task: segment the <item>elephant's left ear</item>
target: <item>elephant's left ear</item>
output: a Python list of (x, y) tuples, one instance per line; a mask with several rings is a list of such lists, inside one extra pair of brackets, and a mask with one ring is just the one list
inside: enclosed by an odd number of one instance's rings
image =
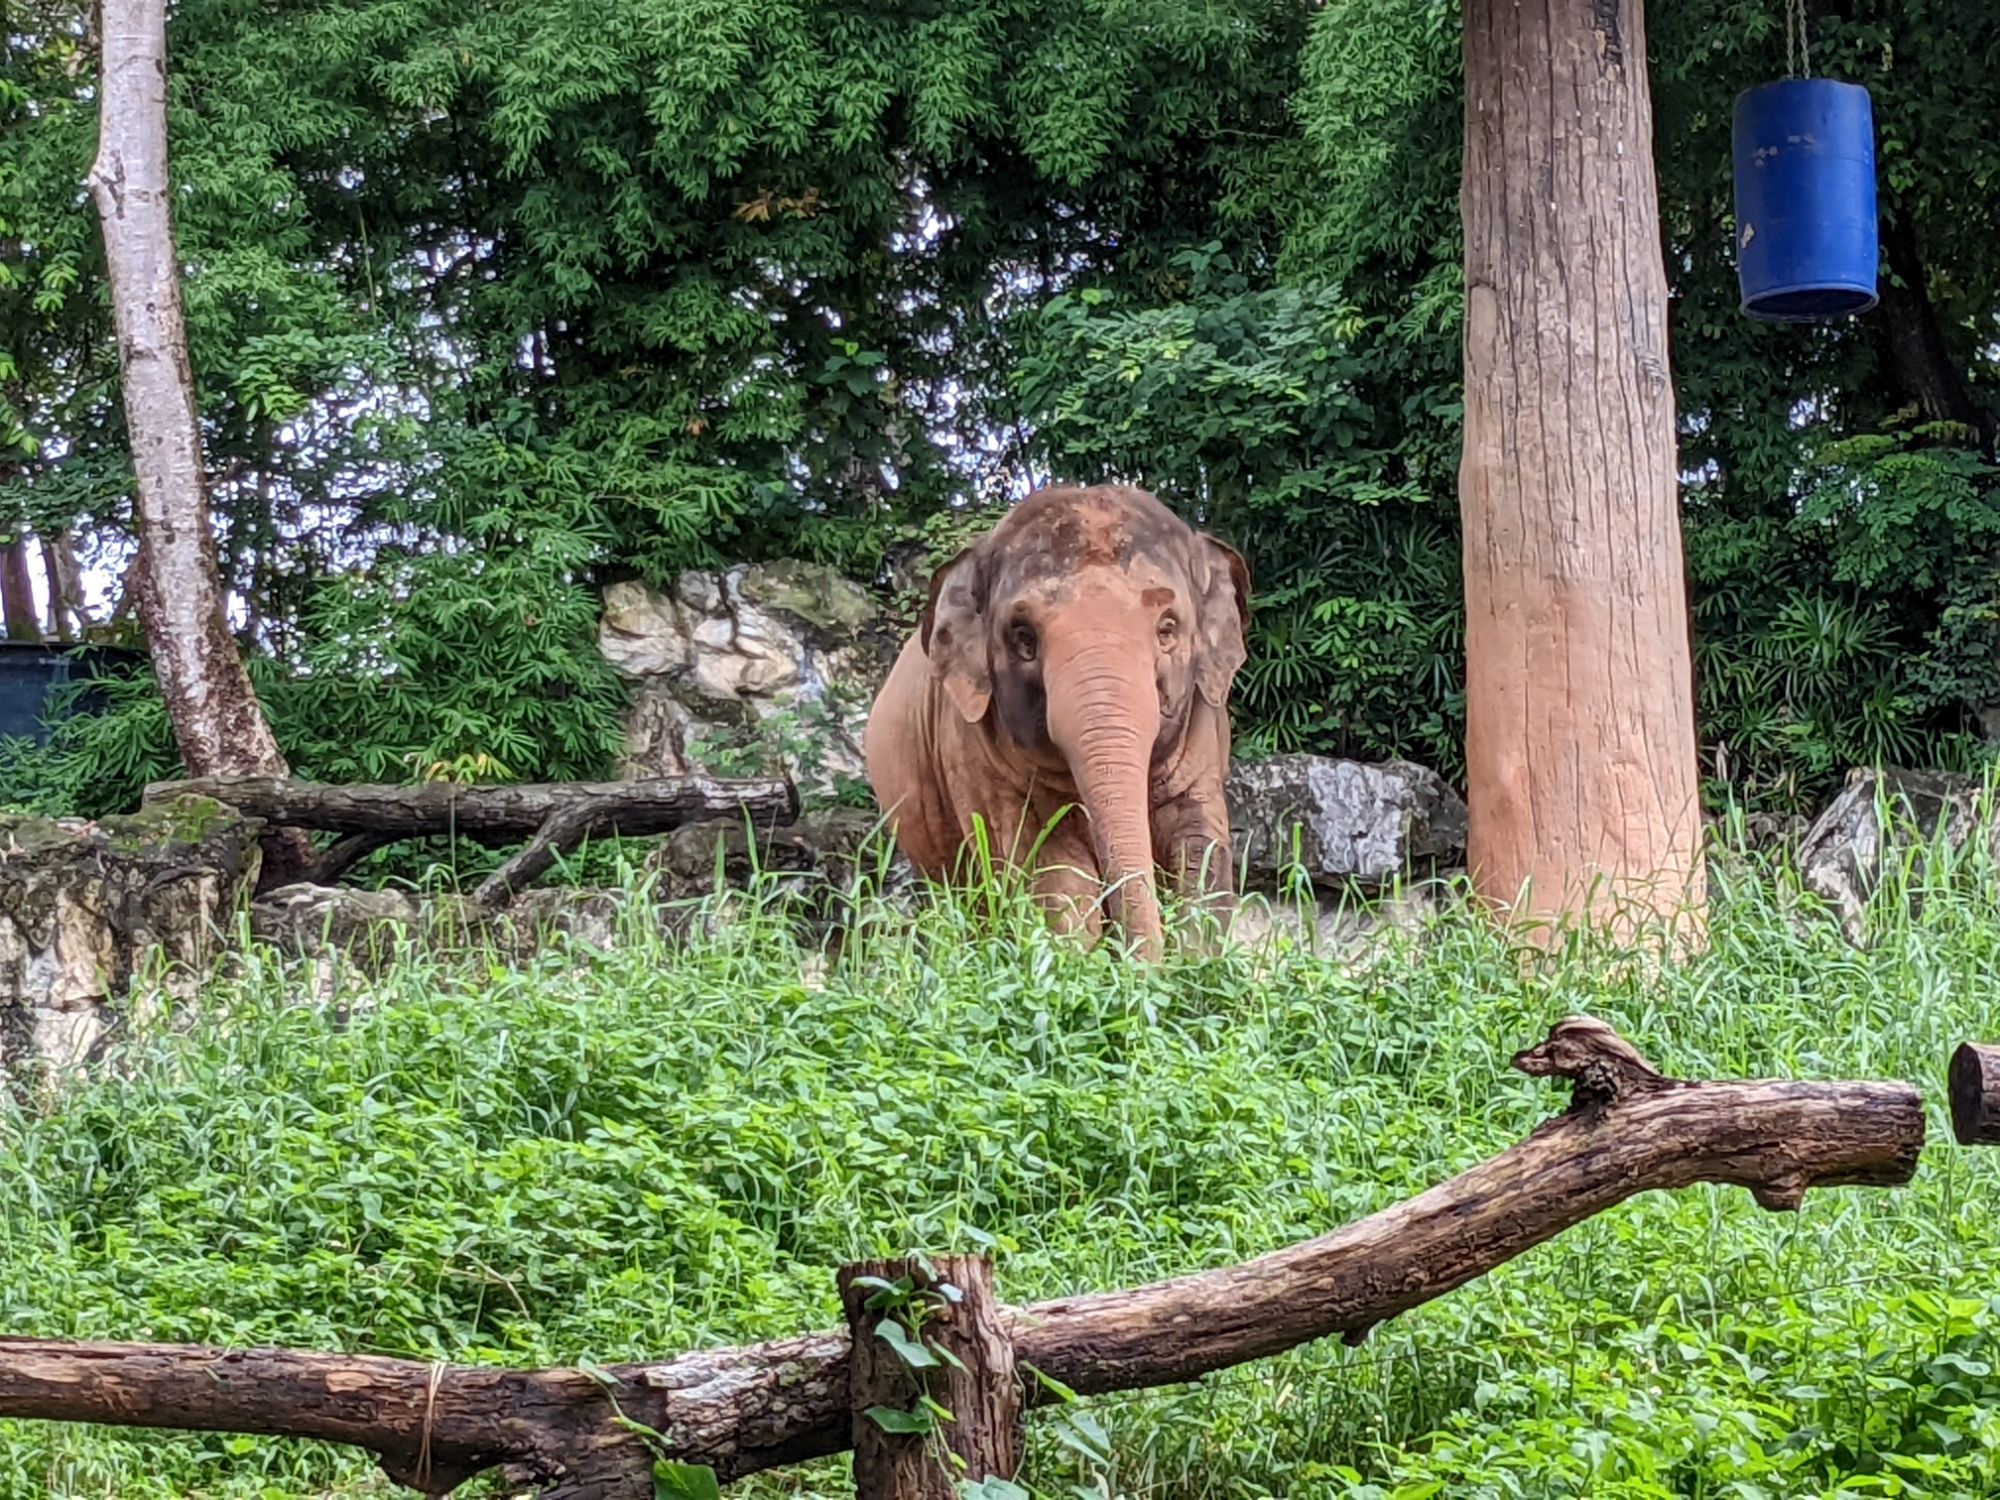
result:
[(1232, 546), (1204, 533), (1198, 537), (1198, 567), (1206, 571), (1200, 586), (1199, 650), (1195, 664), (1196, 685), (1206, 701), (1216, 708), (1225, 707), (1235, 675), (1247, 659), (1246, 639), (1250, 621), (1250, 572), (1244, 559)]
[(977, 723), (985, 717), (991, 702), (992, 686), (980, 618), (984, 607), (980, 553), (969, 547), (938, 569), (932, 578), (928, 603), (920, 629), (921, 646), (929, 660), (933, 676), (942, 682), (948, 698), (966, 722)]

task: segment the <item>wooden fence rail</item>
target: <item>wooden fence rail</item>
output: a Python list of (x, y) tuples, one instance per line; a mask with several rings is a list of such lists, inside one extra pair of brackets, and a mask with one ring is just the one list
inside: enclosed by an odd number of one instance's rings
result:
[(891, 1409), (893, 1376), (878, 1347), (910, 1346), (909, 1335), (874, 1333), (896, 1301), (929, 1296), (953, 1399), (983, 1403), (973, 1430), (945, 1437), (967, 1476), (1009, 1478), (1019, 1453), (1014, 1399), (1031, 1406), (1050, 1399), (1042, 1375), (1082, 1396), (1180, 1383), (1334, 1334), (1358, 1344), (1373, 1326), (1456, 1288), (1561, 1231), (1641, 1192), (1709, 1182), (1745, 1186), (1766, 1209), (1796, 1210), (1808, 1188), (1909, 1182), (1925, 1141), (1924, 1111), (1913, 1088), (1893, 1082), (1685, 1081), (1664, 1077), (1604, 1023), (1577, 1016), (1512, 1060), (1522, 1072), (1572, 1082), (1569, 1108), (1499, 1155), (1415, 1197), (1322, 1237), (1236, 1265), (1133, 1288), (1006, 1308), (991, 1302), (985, 1268), (957, 1262), (937, 1278), (878, 1265), (845, 1268), (840, 1277), (851, 1328), (870, 1341), (859, 1359), (847, 1329), (598, 1370), (477, 1368), (375, 1357), (0, 1338), (0, 1416), (309, 1437), (367, 1448), (399, 1483), (439, 1496), (488, 1468), (563, 1500), (647, 1500), (658, 1461), (708, 1467), (723, 1482), (867, 1442), (856, 1469), (863, 1500), (906, 1500), (952, 1491), (925, 1487), (917, 1448), (938, 1459), (937, 1437), (887, 1432), (866, 1408)]

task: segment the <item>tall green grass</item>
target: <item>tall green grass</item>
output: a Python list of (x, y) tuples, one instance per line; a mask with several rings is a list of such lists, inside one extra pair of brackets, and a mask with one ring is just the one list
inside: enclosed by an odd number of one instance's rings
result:
[[(1561, 1103), (1557, 1090), (1508, 1071), (1507, 1058), (1565, 1013), (1599, 1014), (1680, 1076), (1884, 1077), (1915, 1081), (1932, 1109), (1932, 1143), (1911, 1188), (1816, 1192), (1797, 1215), (1765, 1214), (1741, 1190), (1704, 1188), (1629, 1202), (1349, 1348), (1320, 1345), (1187, 1387), (1089, 1402), (1113, 1445), (1109, 1468), (1081, 1459), (1035, 1418), (1029, 1480), (1051, 1495), (1079, 1483), (1128, 1497), (1983, 1495), (1999, 1493), (2000, 1160), (1949, 1145), (1940, 1082), (1953, 1044), (2000, 1032), (2000, 883), (1978, 853), (1898, 869), (1873, 949), (1852, 950), (1778, 869), (1741, 873), (1717, 893), (1710, 951), (1661, 973), (1585, 945), (1540, 972), (1448, 900), (1422, 932), (1349, 956), (1237, 951), (1145, 969), (1051, 939), (1013, 897), (993, 890), (908, 913), (865, 899), (844, 947), (823, 959), (774, 900), (743, 902), (675, 939), (635, 916), (604, 950), (553, 952), (518, 970), (474, 956), (409, 959), (309, 1004), (307, 976), (267, 955), (127, 1041), (108, 1069), (41, 1110), (0, 1115), (0, 1328), (21, 1334), (326, 1348), (529, 1365), (636, 1358), (836, 1324), (833, 1267), (860, 1256), (993, 1243), (1004, 1295), (1021, 1300), (1141, 1281), (1251, 1256), (1381, 1208), (1512, 1143)], [(0, 1422), (0, 1497), (386, 1494), (363, 1456), (308, 1444)], [(846, 1495), (844, 1459), (749, 1481), (740, 1494)]]

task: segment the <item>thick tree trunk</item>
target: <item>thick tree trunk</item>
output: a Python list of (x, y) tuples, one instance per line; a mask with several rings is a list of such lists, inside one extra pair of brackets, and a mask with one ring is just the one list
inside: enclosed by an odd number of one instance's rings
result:
[(41, 614), (35, 595), (28, 537), (25, 532), (19, 531), (0, 551), (0, 620), (4, 620), (5, 635), (9, 641), (42, 641)]
[(1461, 475), (1467, 620), (1469, 867), (1478, 891), (1495, 906), (1524, 918), (1584, 916), (1627, 930), (1636, 919), (1673, 915), (1687, 939), (1698, 938), (1705, 895), (1688, 621), (1678, 512), (1676, 440), (1641, 0), (1467, 0), (1464, 22), (1465, 436)]
[(1891, 207), (1882, 214), (1879, 231), (1889, 275), (1881, 284), (1878, 320), (1885, 373), (1897, 404), (1913, 408), (1924, 421), (1957, 423), (1969, 429), (1990, 457), (1995, 435), (1995, 416), (1976, 402), (1961, 367), (1953, 357), (1929, 294), (1928, 277), (1913, 225), (1906, 210)]
[[(1502, 1154), (1416, 1197), (1322, 1237), (1233, 1266), (1121, 1291), (1070, 1297), (1005, 1311), (1016, 1359), (1087, 1395), (1181, 1383), (1335, 1334), (1357, 1344), (1374, 1325), (1466, 1284), (1489, 1269), (1640, 1192), (1714, 1182), (1745, 1186), (1766, 1209), (1796, 1210), (1808, 1189), (1841, 1184), (1902, 1185), (1913, 1175), (1924, 1140), (1925, 1114), (1916, 1091), (1898, 1082), (1685, 1082), (1664, 1077), (1603, 1023), (1580, 1017), (1559, 1022), (1545, 1042), (1513, 1059), (1522, 1072), (1573, 1081), (1571, 1107)], [(307, 1436), (371, 1448), (392, 1476), (437, 1494), (481, 1469), (507, 1464), (516, 1482), (544, 1484), (550, 1496), (646, 1499), (653, 1494), (650, 1455), (617, 1421), (606, 1393), (582, 1373), (501, 1371), (375, 1358), (0, 1338), (0, 1416)], [(614, 1367), (618, 1410), (666, 1434), (672, 1459), (713, 1467), (724, 1481), (845, 1449), (851, 1439), (849, 1338), (843, 1331), (690, 1354), (658, 1363)], [(1047, 1398), (1030, 1383), (1028, 1403)]]
[[(1024, 1433), (1012, 1342), (995, 1296), (990, 1262), (978, 1256), (939, 1256), (932, 1261), (935, 1281), (916, 1260), (873, 1261), (842, 1267), (838, 1280), (850, 1331), (849, 1379), (855, 1488), (859, 1500), (956, 1500), (958, 1480), (1013, 1479), (1022, 1461)], [(896, 1312), (868, 1307), (878, 1290), (870, 1281), (894, 1282), (908, 1276), (918, 1296), (943, 1284), (956, 1290), (957, 1300), (934, 1299), (917, 1333), (935, 1364), (926, 1370), (914, 1370), (878, 1330)], [(929, 1434), (892, 1433), (871, 1413), (911, 1411), (920, 1392), (952, 1414)]]
[(172, 237), (166, 115), (165, 0), (102, 0), (102, 87), (99, 148), (87, 182), (100, 216), (120, 350), (123, 396), (136, 478), (140, 550), (133, 582), (156, 673), (184, 763), (191, 774), (286, 774), (287, 767), (228, 628), (205, 482), (192, 371), (187, 352), (180, 278)]

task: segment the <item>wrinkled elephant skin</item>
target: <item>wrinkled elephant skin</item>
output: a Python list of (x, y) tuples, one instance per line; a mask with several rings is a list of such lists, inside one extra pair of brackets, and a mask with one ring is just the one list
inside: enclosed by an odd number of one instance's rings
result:
[(977, 819), (984, 823), (995, 862), (1031, 871), (1037, 898), (1063, 928), (1095, 935), (1108, 912), (1140, 955), (1157, 957), (1164, 941), (1156, 871), (1163, 868), (1182, 895), (1200, 898), (1226, 926), (1233, 906), (1233, 866), (1224, 785), (1230, 754), (1228, 696), (1245, 654), (1250, 576), (1242, 558), (1227, 545), (1188, 526), (1151, 495), (1132, 487), (1049, 488), (1019, 503), (987, 536), (936, 571), (921, 628), (906, 644), (871, 713), (865, 747), (870, 782), (906, 856), (928, 878), (962, 878)]

